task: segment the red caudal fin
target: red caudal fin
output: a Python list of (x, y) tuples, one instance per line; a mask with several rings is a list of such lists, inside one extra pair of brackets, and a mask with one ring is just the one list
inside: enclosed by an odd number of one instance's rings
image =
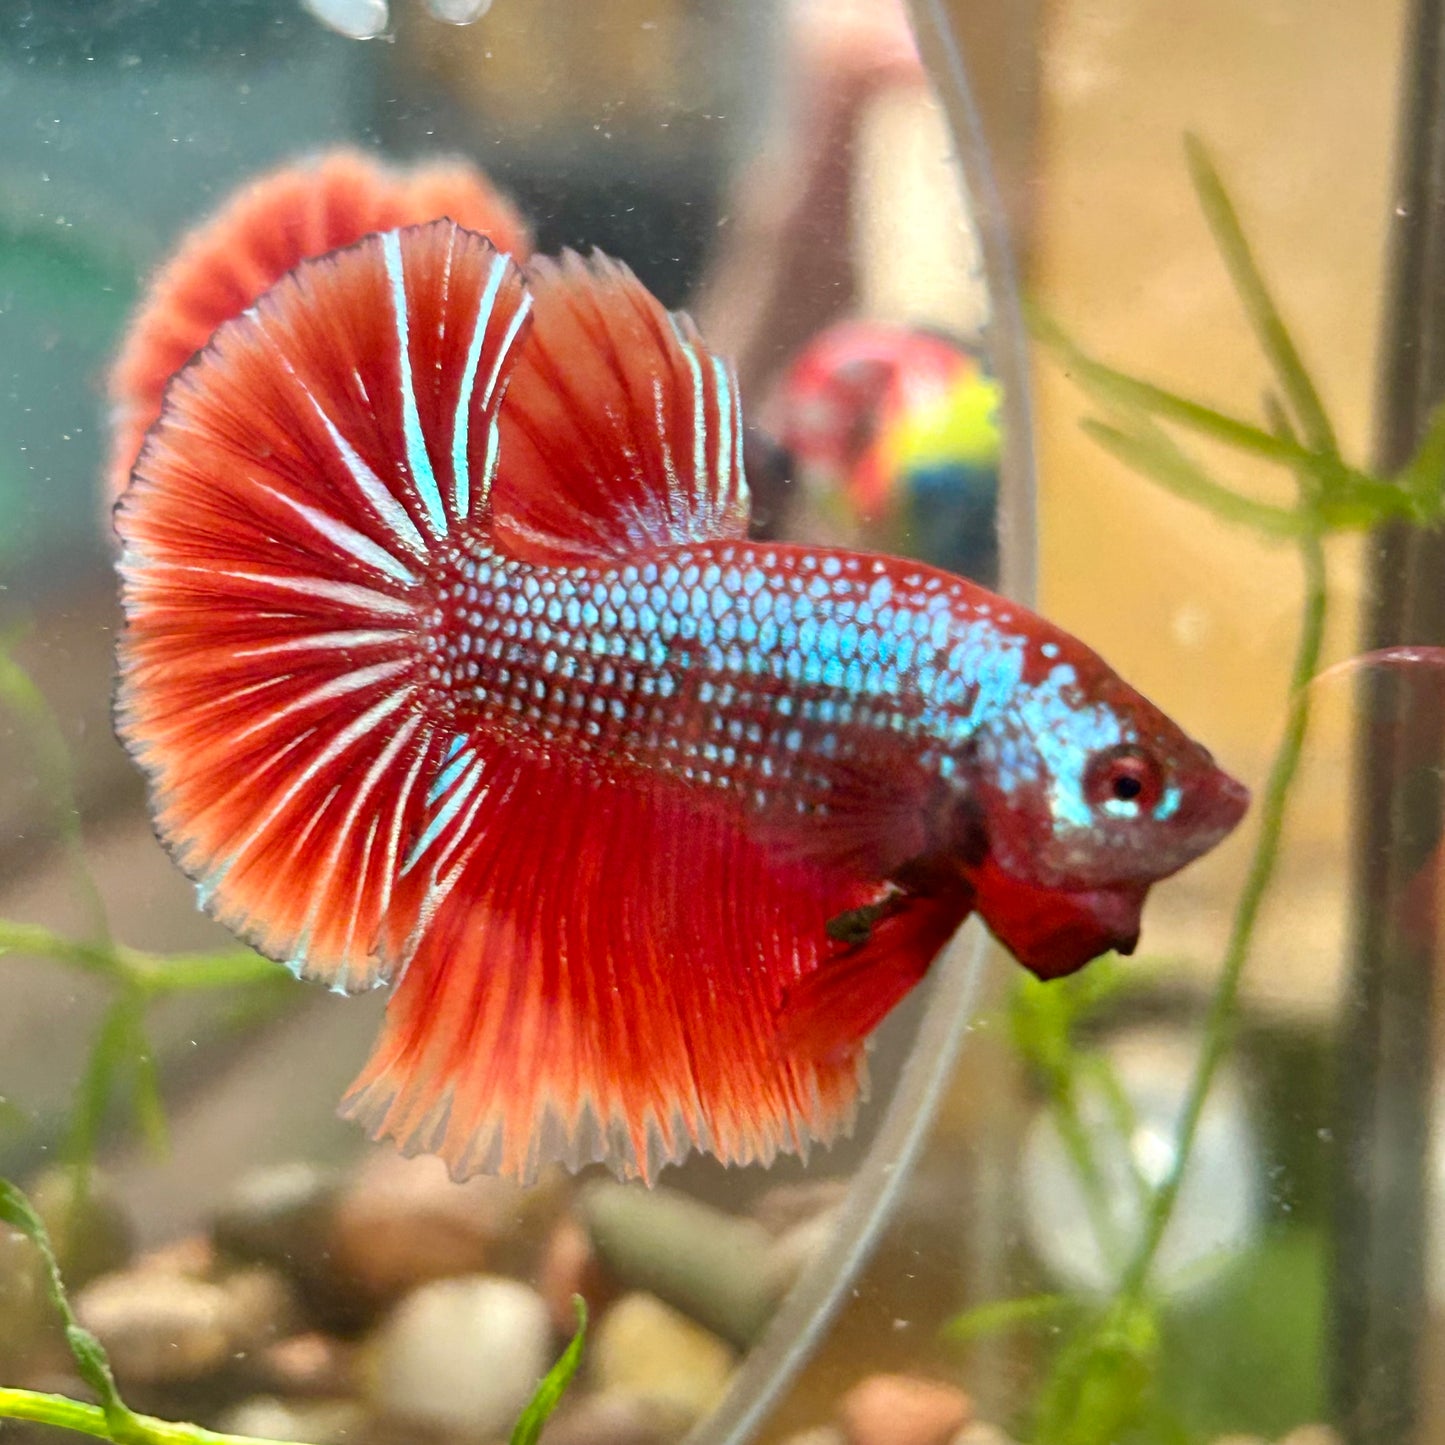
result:
[(568, 252), (559, 261), (538, 258), (527, 269), (536, 315), (528, 346), (517, 367), (501, 422), (501, 447), (506, 460), (496, 491), (494, 527), (498, 543), (519, 557), (556, 564), (627, 557), (646, 547), (743, 536), (748, 523), (748, 499), (742, 464), (742, 431), (735, 380), (727, 363), (706, 350), (688, 318), (667, 312), (624, 265), (598, 254), (588, 261)]
[(448, 218), (491, 239), (499, 250), (524, 258), (530, 248), (526, 230), (511, 204), (475, 169), (461, 162), (395, 170), (357, 152), (337, 151), (266, 176), (245, 188), (191, 234), (176, 255), (154, 278), (130, 328), (109, 379), (113, 416), (108, 483), (113, 498), (126, 488), (146, 431), (160, 416), (162, 394), (169, 379), (208, 342), (220, 323), (239, 315), (300, 262), (355, 243), (368, 234)]
[(433, 869), (442, 898), (392, 1000), (383, 1038), (343, 1110), (409, 1152), (438, 1152), (458, 1178), (483, 1170), (529, 1179), (542, 1163), (606, 1161), (619, 1175), (652, 1178), (661, 1166), (700, 1146), (733, 1163), (762, 1162), (843, 1132), (853, 1116), (864, 1054), (858, 1039), (822, 1058), (805, 1050), (779, 1050), (773, 1020), (787, 989), (815, 965), (828, 911), (840, 902), (826, 876), (802, 864), (783, 871), (726, 814), (703, 810), (681, 788), (604, 775), (469, 742), (434, 807), (467, 817), (465, 826), (427, 831), (416, 866)]
[(485, 241), (446, 221), (376, 237), (300, 267), (249, 312), (222, 325), (210, 347), (168, 387), (163, 418), (151, 432), (117, 516), (126, 627), (119, 654), (118, 733), (150, 777), (156, 827), (213, 914), (263, 951), (343, 990), (385, 979), (402, 961), (374, 952), (386, 921), (392, 937), (410, 937), (416, 920), (393, 918), (406, 852), (422, 827), (432, 786), (448, 759), (454, 733), (440, 718), (427, 651), (436, 561), (481, 512), (496, 453), (495, 417), (529, 305), (518, 270)]

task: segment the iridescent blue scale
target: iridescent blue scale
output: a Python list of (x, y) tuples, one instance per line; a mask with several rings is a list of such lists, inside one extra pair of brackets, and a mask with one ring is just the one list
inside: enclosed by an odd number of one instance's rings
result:
[(563, 568), (531, 565), (478, 548), (457, 563), (459, 575), (473, 581), (478, 605), (462, 608), (457, 587), (442, 587), (428, 674), (459, 727), (499, 720), (526, 746), (662, 771), (700, 787), (735, 793), (749, 809), (826, 812), (839, 767), (865, 755), (871, 767), (953, 779), (957, 753), (982, 721), (1030, 696), (1031, 718), (1070, 707), (1068, 668), (1039, 666), (1042, 683), (1024, 688), (1025, 654), (1048, 655), (975, 602), (965, 585), (938, 573), (889, 576), (882, 560), (729, 542), (691, 545), (643, 562)]

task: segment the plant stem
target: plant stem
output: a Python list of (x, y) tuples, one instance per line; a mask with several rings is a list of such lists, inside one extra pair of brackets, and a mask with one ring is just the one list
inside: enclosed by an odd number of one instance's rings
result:
[(61, 727), (48, 701), (28, 673), (10, 657), (8, 639), (0, 645), (0, 704), (8, 705), (31, 735), (36, 764), (54, 809), (55, 826), (70, 863), (75, 886), (90, 917), (90, 935), (100, 944), (110, 940), (108, 914), (85, 855), (71, 758)]
[(1109, 1193), (1093, 1149), (1089, 1133), (1080, 1115), (1072, 1078), (1080, 1066), (1076, 1057), (1070, 1060), (1067, 1071), (1050, 1081), (1050, 1105), (1055, 1126), (1068, 1154), (1083, 1191), (1086, 1212), (1100, 1250), (1111, 1269), (1117, 1265), (1122, 1252), (1120, 1238), (1109, 1204)]
[(146, 1415), (134, 1414), (123, 1433), (114, 1431), (102, 1407), (82, 1403), (63, 1396), (0, 1386), (0, 1417), (34, 1422), (114, 1441), (119, 1445), (277, 1445), (281, 1443), (213, 1432), (194, 1425), (170, 1422)]
[(1309, 683), (1318, 670), (1328, 605), (1326, 560), (1320, 537), (1308, 532), (1298, 540), (1305, 582), (1304, 606), (1291, 676), (1291, 688), (1284, 731), (1273, 761), (1261, 803), (1259, 833), (1235, 914), (1220, 976), (1206, 1020), (1202, 1047), (1175, 1139), (1174, 1157), (1169, 1171), (1152, 1198), (1140, 1243), (1121, 1280), (1120, 1299), (1139, 1300), (1144, 1293), (1150, 1269), (1174, 1211), (1206, 1099), (1219, 1065), (1232, 1038), (1241, 978), (1248, 960), (1259, 913), (1278, 860), (1289, 793), (1301, 760), (1310, 711)]
[(228, 950), (215, 954), (158, 955), (112, 943), (86, 943), (65, 938), (44, 927), (0, 918), (0, 956), (9, 953), (23, 954), (69, 964), (84, 971), (132, 985), (149, 996), (184, 990), (225, 988), (286, 978), (286, 973), (278, 965), (249, 950)]

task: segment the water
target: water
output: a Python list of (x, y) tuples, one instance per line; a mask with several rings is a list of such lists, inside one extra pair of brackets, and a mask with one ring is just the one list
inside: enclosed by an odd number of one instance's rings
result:
[[(939, 1445), (967, 1412), (1023, 1442), (1272, 1439), (1337, 1420), (1349, 1440), (1436, 1439), (1435, 1385), (1401, 1366), (1396, 1400), (1361, 1399), (1350, 1383), (1348, 1280), (1365, 1281), (1392, 1220), (1340, 1222), (1341, 1176), (1364, 1127), (1339, 1101), (1372, 1037), (1347, 999), (1360, 969), (1348, 839), (1370, 800), (1351, 794), (1351, 686), (1321, 683), (1290, 793), (1283, 850), (1245, 961), (1239, 1008), (1145, 1289), (1127, 1279), (1175, 1167), (1218, 979), (1286, 706), (1301, 599), (1299, 557), (1160, 490), (1079, 430), (1080, 398), (1037, 347), (1039, 391), (1031, 395), (1014, 276), (1094, 355), (1258, 422), (1269, 378), (1191, 195), (1178, 134), (1204, 133), (1353, 461), (1368, 456), (1372, 352), (1393, 133), (1398, 6), (1319, 16), (1304, 0), (1197, 15), (1173, 5), (989, 17), (928, 0), (913, 11), (929, 76), (890, 5), (869, 4), (389, 0), (174, 1), (144, 5), (33, 4), (0, 12), (0, 643), (17, 664), (0, 675), (0, 1174), (29, 1184), (57, 1236), (78, 1309), (110, 1346), (123, 1392), (136, 1408), (245, 1435), (377, 1440), (399, 1420), (443, 1440), (503, 1438), (534, 1378), (566, 1342), (571, 1288), (592, 1302), (587, 1363), (546, 1439), (768, 1440), (845, 1425), (850, 1445), (880, 1443), (911, 1406), (937, 1412)], [(1042, 608), (1098, 648), (1257, 789), (1254, 818), (1228, 846), (1152, 895), (1139, 961), (1092, 965), (1074, 985), (1028, 987), (972, 924), (876, 1040), (872, 1091), (853, 1138), (808, 1160), (727, 1172), (703, 1157), (664, 1174), (659, 1191), (548, 1176), (535, 1191), (449, 1183), (425, 1162), (403, 1164), (333, 1114), (379, 1028), (385, 1001), (278, 983), (207, 920), (150, 833), (139, 780), (108, 727), (115, 595), (103, 484), (105, 370), (142, 283), (189, 225), (266, 167), (343, 143), (395, 161), (459, 154), (513, 196), (542, 252), (595, 246), (620, 257), (739, 366), (759, 524), (771, 535), (874, 546), (944, 561), (1028, 597), (1035, 583), (1032, 441), (1039, 443)], [(912, 409), (887, 463), (850, 441), (847, 465), (807, 439), (822, 405), (798, 362), (834, 322), (860, 318), (897, 330), (847, 340), (862, 395)], [(78, 1391), (22, 1244), (0, 1249), (0, 1383)], [(1348, 653), (1373, 551), (1331, 541), (1322, 665)], [(944, 374), (973, 392), (910, 394), (875, 353), (919, 359), (922, 334), (944, 333)], [(1210, 477), (1284, 508), (1290, 478), (1205, 445)], [(1372, 1093), (1385, 1124), (1425, 1105), (1421, 1058)], [(152, 997), (145, 972), (200, 955), (199, 982)], [(101, 1166), (89, 1203), (47, 1165), (75, 1158)], [(1396, 1229), (1394, 1264), (1427, 1276), (1424, 1240)], [(1003, 463), (975, 446), (1002, 419)], [(1413, 1322), (1396, 1363), (1434, 1337)], [(1415, 817), (1421, 860), (1435, 838)]]

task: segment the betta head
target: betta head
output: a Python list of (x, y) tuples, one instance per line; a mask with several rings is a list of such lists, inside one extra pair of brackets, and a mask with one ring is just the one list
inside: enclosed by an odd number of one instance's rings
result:
[(1108, 949), (1131, 954), (1138, 940), (1141, 911), (1149, 886), (1208, 852), (1239, 823), (1248, 805), (1248, 791), (1216, 765), (1210, 754), (1082, 644), (1051, 629), (1017, 650), (1016, 706), (993, 712), (969, 738), (967, 775), (973, 817), (984, 844), (967, 870), (983, 920), (1024, 965), (1043, 978), (1067, 974)]

